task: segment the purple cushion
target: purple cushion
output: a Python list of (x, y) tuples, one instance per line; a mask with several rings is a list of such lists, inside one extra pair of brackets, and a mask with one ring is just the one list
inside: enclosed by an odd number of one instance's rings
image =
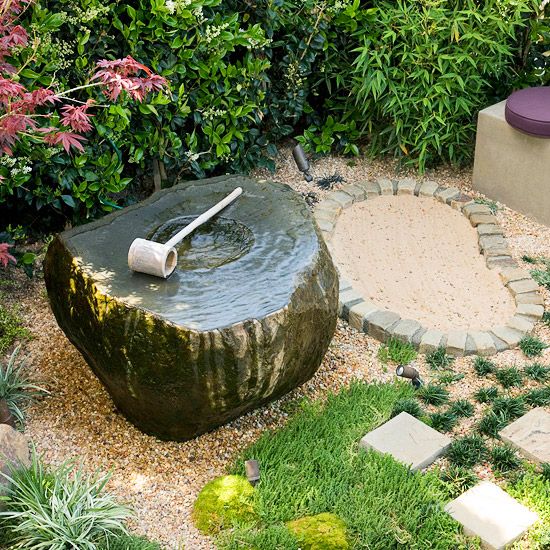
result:
[(534, 87), (520, 90), (513, 93), (507, 100), (505, 110), (505, 117), (507, 122), (516, 129), (528, 134), (539, 137), (550, 138), (550, 87)]

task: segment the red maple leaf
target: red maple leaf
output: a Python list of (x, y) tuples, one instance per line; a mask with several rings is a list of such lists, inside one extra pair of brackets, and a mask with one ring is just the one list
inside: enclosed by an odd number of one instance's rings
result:
[(66, 152), (69, 153), (71, 146), (83, 153), (84, 149), (81, 142), (85, 142), (86, 138), (77, 134), (72, 132), (62, 131), (57, 131), (46, 135), (44, 139), (45, 142), (51, 145), (62, 145)]
[(5, 268), (6, 268), (9, 262), (17, 263), (16, 258), (9, 253), (9, 248), (12, 246), (8, 243), (0, 243), (0, 265)]

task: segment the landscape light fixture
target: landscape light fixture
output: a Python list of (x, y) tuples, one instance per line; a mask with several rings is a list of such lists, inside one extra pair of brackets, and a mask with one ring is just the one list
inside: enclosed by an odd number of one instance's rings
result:
[(418, 371), (415, 367), (408, 365), (399, 365), (396, 369), (396, 375), (402, 378), (411, 380), (412, 385), (417, 389), (423, 385), (423, 382)]
[(259, 482), (260, 478), (259, 464), (257, 460), (245, 460), (245, 466), (246, 476), (251, 485), (255, 486)]
[(292, 151), (293, 157), (299, 171), (303, 173), (305, 181), (309, 182), (313, 181), (313, 178), (309, 172), (310, 168), (310, 164), (302, 147), (300, 143), (294, 147)]

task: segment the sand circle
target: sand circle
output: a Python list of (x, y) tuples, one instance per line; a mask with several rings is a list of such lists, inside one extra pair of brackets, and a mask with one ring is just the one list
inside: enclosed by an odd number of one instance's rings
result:
[(341, 212), (330, 245), (333, 258), (341, 273), (364, 298), (373, 301), (378, 307), (398, 313), (401, 317), (416, 320), (426, 327), (442, 330), (488, 330), (514, 315), (515, 307), (513, 298), (501, 282), (497, 271), (489, 269), (479, 251), (477, 232), (461, 213), (432, 198), (401, 195), (382, 197), (357, 203)]

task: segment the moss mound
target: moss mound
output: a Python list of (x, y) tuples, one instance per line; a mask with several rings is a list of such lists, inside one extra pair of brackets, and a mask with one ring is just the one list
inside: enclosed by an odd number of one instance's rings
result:
[(347, 550), (349, 546), (346, 535), (346, 526), (343, 520), (336, 515), (331, 513), (322, 513), (317, 515), (304, 517), (287, 523), (287, 527), (296, 537), (300, 543), (303, 550)]
[(220, 477), (206, 484), (199, 494), (195, 502), (192, 515), (195, 526), (205, 534), (214, 534), (224, 529), (243, 523), (254, 523), (257, 518), (253, 503), (254, 495), (254, 487), (243, 477), (235, 475), (229, 475)]

